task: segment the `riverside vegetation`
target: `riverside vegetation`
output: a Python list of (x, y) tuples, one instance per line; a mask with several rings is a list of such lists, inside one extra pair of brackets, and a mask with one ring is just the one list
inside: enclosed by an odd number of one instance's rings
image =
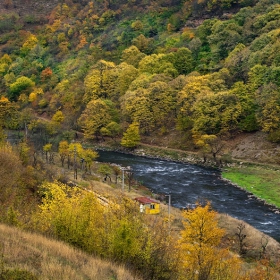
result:
[[(131, 150), (139, 147), (140, 143), (171, 148), (174, 150), (163, 149), (165, 156), (179, 160), (178, 150), (183, 150), (186, 158), (202, 164), (227, 165), (224, 175), (250, 191), (271, 203), (278, 205), (278, 200), (264, 196), (263, 186), (267, 186), (274, 197), (278, 192), (276, 182), (258, 167), (236, 164), (232, 156), (230, 143), (241, 135), (261, 133), (276, 146), (273, 150), (274, 164), (278, 164), (280, 134), (279, 85), (279, 2), (273, 0), (179, 1), (175, 0), (141, 1), (39, 0), (5, 0), (0, 3), (0, 185), (1, 222), (64, 241), (92, 255), (122, 264), (134, 275), (147, 279), (278, 279), (277, 246), (269, 247), (266, 237), (259, 239), (254, 249), (245, 242), (250, 234), (244, 232), (244, 223), (239, 223), (229, 236), (216, 223), (218, 217), (209, 204), (197, 205), (197, 209), (178, 214), (172, 221), (172, 234), (169, 234), (169, 221), (164, 214), (154, 217), (141, 216), (136, 205), (127, 197), (109, 191), (116, 187), (120, 169), (106, 165), (99, 166), (93, 161), (98, 154), (84, 144), (111, 139), (112, 144)], [(40, 277), (43, 267), (39, 264), (30, 272), (24, 264), (19, 268), (10, 267), (8, 255), (1, 256), (1, 277), (8, 277), (9, 273), (25, 273), (26, 278)], [(115, 185), (100, 185), (100, 176), (116, 177)], [(69, 181), (68, 170), (74, 173), (74, 183)], [(6, 132), (13, 147), (6, 143)], [(103, 194), (91, 193), (95, 187)], [(194, 230), (201, 231), (198, 240)], [(121, 277), (113, 272), (112, 278)], [(217, 237), (209, 236), (210, 232), (215, 233)], [(278, 167), (273, 167), (276, 176)], [(263, 180), (258, 179), (263, 172)]]
[[(77, 179), (72, 180), (75, 169), (73, 148), (69, 150), (70, 165), (63, 166), (59, 152), (52, 157), (43, 154), (36, 156), (36, 162), (32, 151), (22, 144), (13, 148), (3, 141), (0, 149), (1, 191), (1, 221), (9, 225), (15, 226), (22, 230), (34, 231), (67, 243), (91, 255), (109, 260), (100, 267), (110, 267), (111, 262), (120, 264), (130, 271), (133, 276), (125, 276), (127, 272), (113, 265), (110, 272), (117, 279), (141, 279), (200, 279), (199, 277), (231, 279), (278, 279), (277, 263), (279, 259), (279, 244), (271, 239), (262, 235), (241, 221), (232, 220), (211, 210), (210, 204), (198, 205), (194, 210), (182, 211), (173, 209), (170, 221), (166, 210), (157, 216), (142, 215), (139, 211), (139, 207), (133, 200), (132, 191), (126, 194), (120, 190), (121, 186), (113, 178), (122, 172), (116, 166), (94, 163), (86, 169), (81, 164), (77, 165)], [(12, 256), (7, 255), (11, 241), (7, 245), (4, 237), (1, 242), (3, 250), (2, 258), (3, 262), (2, 275), (26, 275), (32, 279), (39, 279), (42, 272), (52, 275), (62, 273), (56, 267), (57, 261), (53, 262), (53, 270), (42, 265), (46, 253), (33, 252), (38, 265), (34, 265), (34, 258), (29, 258), (32, 268), (21, 262), (11, 265), (10, 260)], [(64, 269), (79, 279), (85, 279), (89, 272), (87, 267), (82, 267), (84, 276), (77, 272), (78, 260), (69, 259)], [(83, 151), (79, 143), (75, 143), (77, 152), (76, 156), (78, 160)], [(109, 186), (100, 181), (106, 176), (111, 176), (112, 181)], [(40, 242), (41, 238), (33, 235), (34, 241)], [(105, 280), (109, 272), (104, 268)], [(54, 246), (61, 247), (56, 242)], [(129, 184), (128, 177), (125, 182)]]

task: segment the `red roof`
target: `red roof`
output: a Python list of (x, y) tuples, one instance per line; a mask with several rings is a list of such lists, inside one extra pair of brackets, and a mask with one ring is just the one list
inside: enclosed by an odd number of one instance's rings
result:
[(147, 197), (138, 197), (134, 199), (140, 203), (145, 204), (158, 203), (160, 203), (155, 200), (151, 199)]

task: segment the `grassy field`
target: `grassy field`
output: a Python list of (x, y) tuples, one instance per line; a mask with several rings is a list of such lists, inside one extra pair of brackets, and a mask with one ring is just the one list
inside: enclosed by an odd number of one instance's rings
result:
[(253, 194), (259, 198), (264, 200), (268, 203), (276, 206), (280, 209), (280, 171), (272, 168), (267, 168), (262, 166), (252, 165), (244, 165), (241, 167), (236, 167), (226, 168), (222, 173), (222, 177), (229, 180), (233, 183)]
[(139, 278), (134, 276), (127, 271), (123, 266), (114, 264), (108, 261), (91, 256), (69, 246), (65, 243), (43, 237), (43, 236), (22, 231), (19, 229), (0, 224), (0, 279), (23, 279), (27, 280), (48, 279), (57, 279), (66, 280), (73, 279), (78, 280), (89, 279), (112, 280), (139, 280)]

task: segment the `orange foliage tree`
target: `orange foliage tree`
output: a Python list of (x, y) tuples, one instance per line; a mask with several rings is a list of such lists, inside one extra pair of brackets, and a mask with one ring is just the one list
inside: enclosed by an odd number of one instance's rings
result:
[(51, 68), (49, 67), (45, 68), (41, 73), (41, 79), (42, 81), (46, 81), (47, 79), (51, 78), (51, 77), (53, 73)]

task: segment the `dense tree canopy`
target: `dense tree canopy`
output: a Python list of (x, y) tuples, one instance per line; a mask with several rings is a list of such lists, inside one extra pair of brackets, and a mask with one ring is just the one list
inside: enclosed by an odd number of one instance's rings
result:
[[(234, 6), (232, 1), (218, 1), (183, 3), (174, 0), (171, 7), (169, 1), (159, 1), (151, 3), (137, 2), (109, 1), (106, 5), (101, 3), (69, 1), (57, 6), (49, 15), (48, 22), (44, 22), (37, 30), (27, 31), (30, 21), (23, 22), (16, 16), (16, 24), (10, 26), (9, 33), (5, 33), (5, 25), (14, 17), (8, 12), (0, 21), (0, 28), (5, 36), (1, 36), (0, 65), (1, 100), (9, 100), (1, 117), (8, 128), (34, 127), (34, 118), (27, 118), (23, 123), (12, 108), (31, 109), (34, 115), (45, 114), (52, 122), (45, 126), (46, 135), (53, 138), (65, 130), (69, 132), (73, 128), (83, 131), (87, 139), (93, 139), (97, 137), (110, 137), (116, 140), (131, 123), (138, 122), (140, 136), (160, 137), (176, 129), (182, 132), (176, 136), (183, 139), (194, 139), (196, 135), (234, 136), (235, 133), (261, 130), (268, 134), (271, 140), (278, 142), (278, 103), (280, 63), (279, 52), (279, 5), (265, 0), (256, 3), (252, 1), (237, 1)], [(197, 21), (203, 14), (207, 19)], [(39, 20), (34, 17), (34, 24)], [(13, 116), (12, 121), (6, 116)], [(184, 19), (188, 20), (184, 27)]]

